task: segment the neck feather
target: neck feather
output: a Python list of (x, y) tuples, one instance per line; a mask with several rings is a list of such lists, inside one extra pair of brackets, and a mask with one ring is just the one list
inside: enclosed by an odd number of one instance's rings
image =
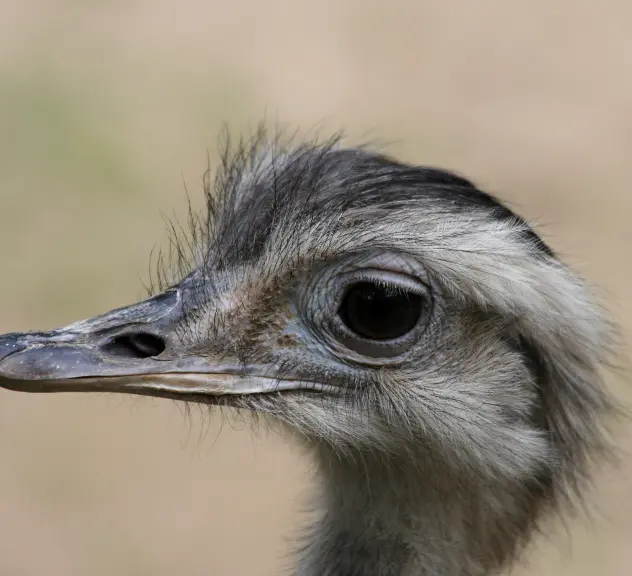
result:
[(302, 553), (297, 576), (491, 576), (510, 563), (533, 528), (533, 518), (537, 517), (541, 499), (539, 485), (521, 481), (493, 481), (470, 477), (465, 478), (434, 463), (425, 470), (396, 459), (385, 460), (374, 454), (360, 455), (352, 461), (330, 454), (322, 459), (324, 481), (320, 502), (323, 512), (311, 531), (309, 540)]

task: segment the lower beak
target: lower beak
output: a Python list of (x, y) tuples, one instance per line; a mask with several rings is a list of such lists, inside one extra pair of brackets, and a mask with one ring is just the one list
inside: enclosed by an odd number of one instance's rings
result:
[(216, 396), (266, 393), (287, 389), (305, 388), (308, 383), (276, 377), (270, 367), (262, 366), (245, 367), (235, 361), (217, 360), (189, 352), (176, 336), (176, 326), (182, 319), (182, 301), (183, 288), (177, 288), (135, 305), (114, 310), (103, 315), (59, 329), (47, 332), (13, 333), (0, 336), (0, 387), (27, 392), (97, 391), (126, 393), (209, 402)]

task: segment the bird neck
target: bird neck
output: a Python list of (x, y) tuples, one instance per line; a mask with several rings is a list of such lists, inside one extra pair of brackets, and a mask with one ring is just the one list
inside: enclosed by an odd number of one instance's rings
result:
[(311, 536), (302, 554), (297, 576), (486, 576), (494, 574), (511, 560), (521, 539), (528, 531), (534, 511), (506, 486), (471, 487), (446, 470), (441, 471), (436, 465), (425, 471), (393, 461), (386, 462), (373, 455), (364, 455), (351, 461), (341, 461), (337, 456), (327, 459), (323, 470), (325, 481), (321, 498), (323, 513), (312, 529)]

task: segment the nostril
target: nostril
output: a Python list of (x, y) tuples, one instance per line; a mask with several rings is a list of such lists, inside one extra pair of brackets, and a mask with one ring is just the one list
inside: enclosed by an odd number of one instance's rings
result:
[(148, 333), (138, 332), (140, 333), (123, 334), (113, 338), (101, 346), (101, 349), (108, 354), (121, 357), (142, 359), (160, 355), (166, 348), (164, 340), (158, 336)]

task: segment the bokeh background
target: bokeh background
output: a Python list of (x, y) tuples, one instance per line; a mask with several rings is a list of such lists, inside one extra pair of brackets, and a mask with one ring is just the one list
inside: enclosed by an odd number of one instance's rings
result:
[[(630, 68), (632, 3), (622, 1), (546, 0), (480, 0), (342, 1), (0, 0), (0, 332), (55, 327), (142, 297), (150, 250), (166, 238), (162, 214), (184, 214), (186, 186), (195, 204), (200, 202), (201, 175), (216, 153), (217, 136), (225, 122), (236, 133), (248, 131), (262, 118), (307, 131), (318, 125), (324, 134), (344, 127), (352, 140), (377, 139), (402, 159), (456, 169), (503, 198), (524, 215), (537, 221), (545, 238), (605, 294), (625, 333), (632, 325), (632, 195), (632, 72)], [(309, 463), (289, 440), (224, 426), (184, 412), (174, 402), (100, 396), (28, 396), (0, 390), (0, 576), (213, 575), (279, 574), (288, 567), (288, 542), (302, 518), (296, 509), (312, 478)], [(618, 441), (624, 453), (620, 471), (599, 470), (595, 500), (601, 512), (593, 522), (578, 521), (535, 544), (521, 575), (626, 576), (632, 572), (632, 441), (624, 429)], [(632, 400), (632, 390), (613, 382), (622, 396)]]

